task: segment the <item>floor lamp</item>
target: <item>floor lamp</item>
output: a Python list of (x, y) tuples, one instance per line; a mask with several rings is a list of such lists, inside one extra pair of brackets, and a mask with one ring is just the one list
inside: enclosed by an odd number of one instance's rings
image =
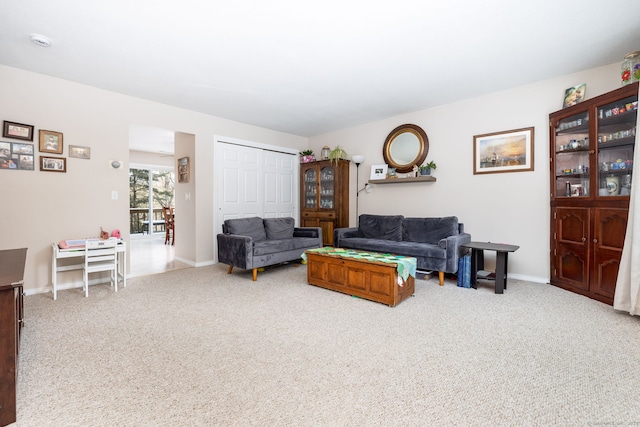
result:
[[(352, 161), (356, 166), (356, 191), (357, 189), (356, 198), (356, 225), (358, 225), (359, 221), (358, 211), (359, 203), (359, 194), (361, 190), (359, 188), (359, 167), (361, 163), (365, 160), (364, 156), (360, 155), (356, 155), (352, 156)], [(365, 185), (365, 189), (369, 185), (368, 183)]]

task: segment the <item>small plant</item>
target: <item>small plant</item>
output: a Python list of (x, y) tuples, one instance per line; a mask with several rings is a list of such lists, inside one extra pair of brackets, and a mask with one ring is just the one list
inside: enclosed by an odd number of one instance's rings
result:
[(430, 161), (424, 165), (427, 169), (433, 169), (433, 170), (437, 169), (437, 166), (435, 162), (434, 161)]
[(303, 151), (299, 152), (300, 156), (314, 156), (314, 154), (313, 150), (308, 149)]
[(420, 173), (423, 175), (429, 175), (431, 170), (433, 169), (433, 170), (437, 169), (437, 165), (434, 161), (430, 161), (430, 162), (424, 164), (420, 166)]
[(349, 158), (347, 153), (343, 148), (338, 145), (333, 149), (330, 151), (329, 155), (329, 159), (333, 162), (337, 164), (340, 159), (345, 159)]

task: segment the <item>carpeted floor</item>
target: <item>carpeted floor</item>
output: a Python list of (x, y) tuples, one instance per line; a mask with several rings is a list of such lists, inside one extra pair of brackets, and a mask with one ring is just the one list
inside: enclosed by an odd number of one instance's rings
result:
[(46, 293), (25, 298), (26, 322), (21, 343), (18, 395), (18, 426), (557, 426), (623, 425), (640, 424), (640, 320), (598, 302), (551, 286), (510, 280), (504, 295), (496, 295), (488, 284), (477, 290), (458, 288), (450, 279), (440, 288), (436, 279), (416, 281), (416, 295), (393, 308), (305, 284), (307, 267), (288, 265), (268, 269), (253, 283), (249, 272), (238, 270), (228, 276), (224, 264), (132, 278), (116, 295), (108, 285), (94, 285), (85, 299), (80, 289), (61, 291), (56, 302)]

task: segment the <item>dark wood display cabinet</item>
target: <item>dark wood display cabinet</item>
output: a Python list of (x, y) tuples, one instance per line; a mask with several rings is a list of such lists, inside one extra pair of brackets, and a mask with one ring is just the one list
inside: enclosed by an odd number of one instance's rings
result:
[(349, 227), (349, 170), (350, 162), (346, 160), (339, 160), (338, 163), (328, 160), (300, 164), (301, 183), (300, 184), (301, 218), (300, 222), (302, 227), (319, 227), (322, 229), (323, 245), (328, 246), (333, 246), (333, 237), (335, 228)]
[(23, 323), (23, 277), (27, 248), (20, 249), (0, 250), (0, 427), (16, 422), (16, 393), (20, 336)]
[(551, 227), (551, 252), (550, 261), (551, 284), (589, 297), (612, 305), (620, 260), (626, 232), (631, 181), (634, 168), (633, 164), (638, 102), (638, 83), (634, 83), (562, 110), (550, 114)]

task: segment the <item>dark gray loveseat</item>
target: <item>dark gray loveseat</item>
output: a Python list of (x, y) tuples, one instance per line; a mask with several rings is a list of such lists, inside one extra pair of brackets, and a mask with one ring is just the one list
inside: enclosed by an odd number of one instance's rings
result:
[(256, 281), (258, 268), (300, 259), (304, 250), (322, 247), (322, 235), (321, 228), (311, 227), (294, 228), (295, 222), (293, 218), (267, 218), (251, 217), (225, 220), (223, 226), (223, 233), (217, 235), (218, 253), (218, 261), (229, 265), (228, 273), (231, 274), (233, 267), (252, 270), (253, 281)]
[(415, 257), (417, 261), (417, 269), (425, 271), (438, 271), (440, 285), (444, 285), (444, 273), (457, 273), (458, 259), (468, 251), (459, 245), (472, 241), (470, 234), (464, 232), (464, 226), (455, 216), (443, 217), (406, 218), (400, 215), (392, 216), (362, 214), (359, 218), (359, 228), (339, 228), (334, 231), (334, 245), (338, 247)]

